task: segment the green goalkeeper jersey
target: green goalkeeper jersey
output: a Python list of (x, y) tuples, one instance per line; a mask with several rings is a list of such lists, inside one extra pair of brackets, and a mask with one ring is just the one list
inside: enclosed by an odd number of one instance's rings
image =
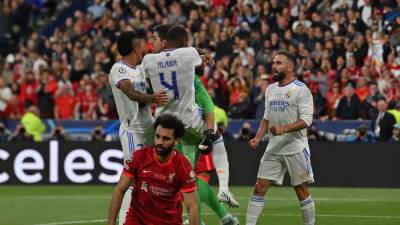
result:
[(214, 112), (214, 104), (211, 98), (208, 94), (206, 89), (205, 88), (198, 75), (195, 75), (194, 83), (195, 93), (195, 101), (198, 106), (202, 109), (203, 109), (204, 113), (209, 113)]

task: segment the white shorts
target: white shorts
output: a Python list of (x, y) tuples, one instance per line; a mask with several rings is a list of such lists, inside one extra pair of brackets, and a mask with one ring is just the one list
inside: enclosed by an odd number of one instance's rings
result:
[(134, 151), (142, 148), (147, 145), (155, 143), (154, 142), (154, 132), (152, 127), (146, 131), (139, 132), (132, 129), (128, 127), (129, 128), (120, 128), (119, 133), (120, 140), (123, 152), (124, 160), (124, 165), (126, 161), (130, 159)]
[(291, 185), (296, 186), (306, 182), (313, 183), (314, 181), (309, 152), (305, 148), (303, 151), (292, 155), (274, 155), (268, 152), (265, 152), (261, 160), (257, 177), (260, 178), (269, 180), (274, 182), (275, 184), (280, 185), (282, 184), (286, 171), (288, 171), (291, 179)]

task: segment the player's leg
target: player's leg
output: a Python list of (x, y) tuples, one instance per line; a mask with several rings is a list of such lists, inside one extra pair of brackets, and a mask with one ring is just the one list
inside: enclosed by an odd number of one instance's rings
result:
[(302, 216), (304, 225), (314, 225), (315, 221), (315, 205), (310, 193), (308, 189), (308, 183), (312, 183), (314, 182), (312, 169), (310, 159), (310, 155), (308, 151), (304, 150), (305, 151), (292, 155), (288, 156), (284, 156), (286, 162), (287, 168), (291, 178), (291, 183), (293, 186), (300, 203), (300, 209)]
[(303, 224), (306, 225), (314, 225), (315, 221), (315, 205), (310, 193), (309, 194), (308, 188), (306, 183), (303, 183), (303, 184), (295, 186), (294, 188), (295, 190), (300, 203), (300, 208), (303, 220)]
[(203, 202), (216, 213), (218, 217), (222, 224), (237, 224), (239, 223), (238, 219), (234, 217), (227, 211), (225, 207), (222, 203), (218, 201), (217, 197), (211, 188), (208, 182), (211, 176), (211, 172), (215, 170), (215, 168), (212, 162), (212, 158), (211, 154), (201, 154), (196, 165), (195, 172), (196, 176), (199, 180), (198, 182), (200, 197), (202, 202)]
[(231, 207), (238, 207), (239, 203), (235, 199), (233, 195), (229, 190), (229, 163), (223, 137), (217, 130), (216, 138), (217, 137), (216, 141), (214, 141), (213, 146), (212, 154), (213, 162), (215, 166), (219, 182), (219, 189), (218, 196), (219, 200), (225, 202)]
[(265, 196), (269, 188), (273, 182), (281, 186), (286, 170), (282, 163), (282, 157), (273, 155), (266, 152), (261, 160), (259, 168), (257, 177), (257, 181), (255, 185), (253, 195), (249, 201), (248, 206), (246, 217), (246, 225), (253, 225), (257, 224), (258, 219), (263, 210), (265, 202)]

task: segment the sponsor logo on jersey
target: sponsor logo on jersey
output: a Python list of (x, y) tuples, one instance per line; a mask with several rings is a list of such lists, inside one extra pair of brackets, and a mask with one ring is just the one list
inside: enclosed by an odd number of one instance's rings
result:
[(144, 181), (143, 181), (141, 186), (141, 190), (145, 190), (143, 191), (148, 192), (148, 186), (146, 182)]
[(289, 102), (288, 101), (280, 100), (273, 100), (269, 102), (270, 111), (275, 112), (284, 112), (289, 105)]
[(175, 176), (175, 173), (170, 173), (168, 176), (167, 184), (168, 183), (172, 183)]
[(143, 173), (151, 173), (153, 171), (150, 171), (145, 169), (144, 168)]

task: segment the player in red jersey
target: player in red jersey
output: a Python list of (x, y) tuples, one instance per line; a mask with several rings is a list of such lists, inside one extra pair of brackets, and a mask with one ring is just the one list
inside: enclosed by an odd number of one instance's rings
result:
[(118, 184), (113, 194), (108, 217), (108, 225), (115, 225), (117, 216), (119, 211), (124, 194), (128, 188), (131, 181), (135, 181), (134, 187), (132, 191), (132, 198), (124, 225), (182, 225), (182, 198), (188, 210), (190, 225), (198, 225), (197, 199), (195, 175), (189, 162), (183, 155), (173, 148), (174, 146), (183, 135), (185, 131), (183, 123), (174, 116), (166, 114), (157, 118), (153, 126), (155, 130), (154, 146), (148, 146), (143, 149), (134, 152), (130, 161), (124, 169)]

